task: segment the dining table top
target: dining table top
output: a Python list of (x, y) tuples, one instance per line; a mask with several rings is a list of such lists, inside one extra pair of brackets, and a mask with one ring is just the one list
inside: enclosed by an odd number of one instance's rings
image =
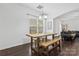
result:
[(27, 34), (25, 35), (31, 37), (35, 38), (45, 36), (55, 35), (57, 33), (38, 33), (34, 34)]

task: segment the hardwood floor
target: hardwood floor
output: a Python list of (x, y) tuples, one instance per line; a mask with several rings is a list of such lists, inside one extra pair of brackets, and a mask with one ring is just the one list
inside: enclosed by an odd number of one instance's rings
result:
[[(72, 41), (65, 41), (63, 44), (62, 50), (59, 54), (56, 50), (55, 53), (50, 56), (79, 56), (79, 38), (76, 38), (75, 41), (71, 42)], [(30, 48), (30, 44), (24, 44), (26, 45), (22, 45), (14, 47), (8, 49), (2, 50), (0, 52), (0, 56), (30, 56), (31, 54), (30, 50), (31, 52)]]
[(64, 41), (62, 52), (58, 55), (63, 56), (79, 56), (79, 38), (76, 38), (75, 41), (71, 42), (73, 41), (67, 42), (69, 41), (65, 42)]
[(27, 56), (31, 55), (29, 51), (30, 47), (30, 44), (25, 44), (23, 45), (22, 45), (10, 48), (3, 50), (0, 51), (0, 56)]

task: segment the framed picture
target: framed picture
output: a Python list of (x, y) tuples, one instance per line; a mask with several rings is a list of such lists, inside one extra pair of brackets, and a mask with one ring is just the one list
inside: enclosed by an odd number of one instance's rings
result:
[(48, 25), (47, 23), (48, 27), (48, 30), (51, 30), (52, 28), (52, 21), (48, 21)]

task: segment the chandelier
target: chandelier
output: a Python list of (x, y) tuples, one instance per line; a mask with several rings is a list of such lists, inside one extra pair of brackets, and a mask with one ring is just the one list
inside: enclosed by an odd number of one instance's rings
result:
[(41, 12), (40, 16), (39, 14), (39, 19), (45, 19), (46, 21), (47, 17), (48, 14), (44, 13), (43, 9), (45, 8), (41, 5), (38, 5), (37, 7)]
[(47, 22), (46, 21), (48, 17), (46, 16), (49, 15), (45, 13), (43, 9), (45, 8), (41, 5), (38, 5), (37, 8), (41, 11), (39, 17), (38, 16), (39, 20), (43, 20), (44, 22), (44, 29), (43, 33), (44, 33), (48, 32), (46, 31), (47, 27), (46, 29), (46, 24)]

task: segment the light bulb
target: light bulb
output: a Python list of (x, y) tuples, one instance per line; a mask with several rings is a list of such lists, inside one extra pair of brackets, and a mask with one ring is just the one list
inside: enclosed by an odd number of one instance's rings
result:
[(42, 19), (41, 15), (40, 17), (39, 15), (39, 19)]
[(47, 15), (44, 15), (44, 19), (47, 19)]

